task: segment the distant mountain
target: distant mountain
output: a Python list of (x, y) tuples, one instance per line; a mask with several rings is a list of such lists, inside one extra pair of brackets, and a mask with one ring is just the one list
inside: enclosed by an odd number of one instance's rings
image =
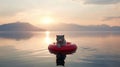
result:
[(44, 29), (39, 28), (32, 25), (28, 23), (18, 22), (13, 22), (15, 23), (11, 23), (0, 25), (0, 31), (44, 31)]
[(101, 25), (89, 25), (87, 26), (74, 24), (67, 24), (63, 23), (61, 24), (57, 24), (52, 26), (46, 27), (44, 27), (48, 30), (57, 31), (120, 31), (120, 26), (111, 26), (103, 24)]
[(111, 26), (103, 24), (101, 25), (88, 25), (88, 26), (73, 24), (64, 24), (66, 23), (57, 24), (46, 26), (45, 25), (43, 29), (41, 28), (39, 28), (31, 24), (22, 22), (13, 22), (15, 23), (11, 23), (0, 25), (0, 31), (43, 31), (47, 30), (52, 31), (120, 31), (120, 26)]

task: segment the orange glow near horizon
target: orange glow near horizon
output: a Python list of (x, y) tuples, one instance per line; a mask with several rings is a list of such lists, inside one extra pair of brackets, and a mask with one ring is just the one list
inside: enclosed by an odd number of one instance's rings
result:
[(46, 16), (42, 18), (41, 19), (40, 21), (45, 24), (51, 24), (55, 21), (53, 17), (47, 16)]

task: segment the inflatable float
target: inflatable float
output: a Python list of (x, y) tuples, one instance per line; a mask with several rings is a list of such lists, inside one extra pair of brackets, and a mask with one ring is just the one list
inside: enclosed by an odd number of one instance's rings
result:
[(75, 52), (76, 52), (77, 47), (76, 44), (72, 44), (71, 42), (66, 42), (66, 44), (64, 46), (58, 47), (56, 43), (50, 44), (48, 47), (49, 52), (55, 54), (61, 53), (62, 54), (71, 54)]

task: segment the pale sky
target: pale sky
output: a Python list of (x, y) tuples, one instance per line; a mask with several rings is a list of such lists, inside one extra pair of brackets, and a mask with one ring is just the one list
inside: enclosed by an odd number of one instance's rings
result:
[(115, 25), (120, 26), (120, 0), (0, 0), (0, 24), (10, 23), (18, 21), (25, 22), (27, 22), (31, 23), (35, 25), (39, 25), (45, 23), (41, 21), (43, 17), (49, 17), (53, 20), (51, 24), (58, 23), (71, 23), (83, 25), (92, 25), (107, 24), (113, 26)]

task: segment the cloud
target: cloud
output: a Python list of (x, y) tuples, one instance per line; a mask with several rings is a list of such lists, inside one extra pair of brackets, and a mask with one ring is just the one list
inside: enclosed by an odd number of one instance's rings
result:
[(23, 12), (27, 10), (33, 10), (31, 9), (41, 8), (41, 7), (46, 5), (43, 5), (47, 3), (46, 2), (39, 0), (41, 1), (37, 0), (32, 1), (34, 0), (0, 0), (0, 16), (3, 16), (1, 17), (6, 16), (4, 17), (8, 16), (12, 16), (18, 13), (23, 11)]
[(120, 16), (115, 16), (111, 17), (107, 17), (103, 19), (103, 21), (107, 21), (114, 20), (120, 20)]
[(84, 4), (94, 4), (101, 5), (114, 4), (120, 3), (120, 0), (73, 0), (76, 1), (83, 1)]
[(23, 2), (24, 1), (12, 0), (0, 0), (0, 15), (3, 16), (12, 16), (17, 13), (27, 8), (29, 8), (24, 5), (26, 4), (27, 6), (27, 3)]

